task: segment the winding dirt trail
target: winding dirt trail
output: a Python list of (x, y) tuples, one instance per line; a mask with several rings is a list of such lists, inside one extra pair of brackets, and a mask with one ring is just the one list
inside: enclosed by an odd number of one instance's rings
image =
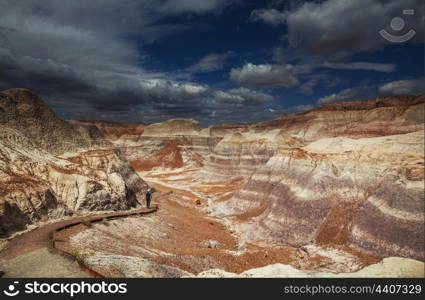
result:
[(80, 264), (71, 256), (65, 254), (55, 248), (54, 233), (61, 230), (80, 224), (99, 222), (105, 219), (110, 219), (123, 218), (129, 216), (149, 214), (157, 211), (158, 206), (150, 209), (144, 208), (131, 211), (116, 212), (77, 217), (52, 223), (20, 235), (11, 240), (0, 253), (0, 273), (5, 277), (88, 277), (99, 276)]

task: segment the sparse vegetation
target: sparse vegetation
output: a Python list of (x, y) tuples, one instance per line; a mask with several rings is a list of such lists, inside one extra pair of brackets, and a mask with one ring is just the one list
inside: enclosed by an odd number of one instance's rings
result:
[(90, 220), (86, 219), (87, 220), (84, 220), (80, 223), (87, 227), (92, 227), (92, 224)]
[(82, 251), (73, 250), (67, 253), (79, 262), (83, 262), (86, 258), (95, 254), (97, 252), (90, 250), (88, 250)]
[(103, 225), (108, 226), (110, 225), (107, 218), (103, 218), (101, 222), (102, 222)]
[(51, 234), (51, 239), (54, 243), (57, 239), (57, 232), (55, 231), (54, 230)]

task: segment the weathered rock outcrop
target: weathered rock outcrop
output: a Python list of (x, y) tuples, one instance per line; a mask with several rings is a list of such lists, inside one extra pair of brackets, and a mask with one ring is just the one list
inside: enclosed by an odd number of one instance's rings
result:
[(28, 90), (22, 89), (13, 89), (0, 92), (0, 124), (17, 130), (33, 142), (33, 144), (51, 153), (58, 154), (68, 151), (75, 151), (81, 148), (87, 148), (95, 144), (95, 142), (86, 138), (73, 128), (74, 127), (66, 121), (58, 118), (48, 106), (40, 97)]
[[(377, 255), (386, 256), (396, 255), (424, 260), (424, 199), (423, 195), (424, 177), (424, 95), (418, 96), (399, 96), (331, 104), (301, 114), (281, 117), (275, 120), (251, 124), (212, 126), (199, 132), (197, 138), (197, 146), (193, 147), (193, 135), (188, 139), (180, 141), (180, 147), (190, 147), (202, 156), (202, 168), (190, 178), (204, 182), (217, 180), (226, 181), (242, 177), (247, 182), (240, 190), (217, 201), (212, 200), (206, 209), (213, 215), (226, 218), (245, 241), (298, 246), (313, 244), (351, 247)], [(160, 136), (149, 138), (158, 141), (173, 138), (172, 134), (165, 136), (163, 131)], [(202, 146), (212, 139), (216, 140), (208, 147)], [(199, 191), (193, 184), (193, 193)]]
[(158, 137), (167, 136), (186, 136), (197, 135), (202, 128), (198, 121), (188, 119), (173, 119), (160, 123), (152, 124), (144, 128), (143, 136), (154, 136)]
[(289, 265), (279, 264), (275, 264), (260, 268), (251, 269), (238, 274), (228, 272), (218, 269), (214, 269), (202, 272), (195, 277), (201, 278), (254, 278), (342, 278), (346, 277), (351, 278), (399, 278), (424, 277), (424, 263), (410, 259), (406, 259), (394, 257), (384, 258), (382, 262), (368, 266), (359, 271), (350, 273), (337, 273), (339, 274), (300, 270)]
[[(144, 130), (144, 128), (148, 125), (140, 123), (119, 123), (103, 121), (71, 120), (70, 123), (76, 128), (82, 131), (89, 132), (92, 138), (106, 139), (110, 141), (117, 141), (123, 142), (128, 141), (133, 142), (137, 141), (142, 134)], [(98, 132), (102, 133), (99, 136)]]
[[(122, 124), (94, 121), (64, 121), (58, 118), (34, 95), (26, 90), (0, 92), (0, 235), (5, 236), (33, 221), (69, 214), (79, 210), (109, 210), (126, 209), (136, 205), (147, 187), (138, 174), (155, 186), (173, 192), (172, 200), (179, 203), (187, 219), (186, 208), (201, 209), (212, 218), (218, 217), (239, 241), (234, 252), (244, 251), (245, 247), (282, 247), (311, 258), (298, 258), (287, 261), (301, 267), (325, 272), (329, 271), (312, 263), (324, 253), (332, 253), (322, 261), (335, 261), (330, 270), (342, 272), (355, 271), (384, 257), (397, 256), (424, 260), (424, 96), (399, 96), (331, 104), (302, 113), (253, 124), (233, 124), (213, 125), (204, 129), (194, 120), (176, 119), (154, 124)], [(131, 261), (135, 265), (152, 266), (149, 262), (116, 256), (114, 260), (118, 267)], [(170, 272), (183, 276), (177, 269), (163, 269), (156, 275)], [(415, 270), (418, 264), (402, 260)], [(161, 245), (161, 260), (168, 261)], [(345, 255), (349, 258), (339, 263), (337, 258)], [(218, 240), (212, 236), (201, 240)], [(318, 275), (302, 271), (305, 276)], [(388, 270), (387, 260), (382, 268)], [(153, 246), (148, 252), (154, 256)], [(136, 220), (133, 226), (141, 225)]]
[(30, 223), (41, 219), (54, 218), (69, 214), (78, 210), (114, 210), (127, 209), (138, 205), (138, 198), (142, 199), (146, 186), (118, 151), (108, 150), (94, 150), (77, 153), (71, 156), (58, 158), (45, 151), (31, 146), (31, 142), (15, 130), (2, 126), (1, 130), (9, 138), (0, 140), (0, 207), (0, 226), (2, 235), (21, 229)]
[(218, 214), (237, 215), (241, 233), (249, 240), (268, 239), (272, 242), (285, 243), (298, 246), (314, 243), (341, 245), (350, 245), (380, 255), (400, 255), (423, 260), (424, 210), (423, 189), (423, 131), (410, 134), (353, 140), (346, 138), (326, 138), (297, 149), (279, 150), (260, 168), (250, 177), (248, 183), (228, 201), (216, 205), (215, 210)]
[[(1, 115), (0, 136), (0, 238), (24, 228), (30, 223), (71, 214), (79, 210), (118, 210), (127, 209), (137, 206), (146, 189), (146, 184), (134, 171), (120, 151), (111, 148), (111, 143), (105, 142), (106, 149), (98, 148), (102, 145), (97, 138), (103, 134), (95, 128), (97, 134), (92, 138), (56, 116), (39, 97), (26, 90), (9, 90), (0, 94)], [(82, 150), (90, 146), (91, 150)], [(64, 150), (68, 153), (60, 155)]]
[(358, 101), (334, 103), (296, 115), (283, 116), (275, 120), (262, 122), (253, 125), (252, 128), (258, 131), (268, 130), (276, 128), (285, 130), (286, 133), (295, 134), (307, 141), (312, 141), (327, 137), (349, 137), (353, 138), (370, 137), (399, 134), (418, 131), (424, 129), (424, 107), (425, 95), (418, 96), (397, 96)]
[(237, 132), (246, 131), (250, 128), (250, 124), (246, 123), (247, 124), (229, 124), (225, 123), (225, 124), (216, 125), (212, 125), (205, 129), (204, 128), (204, 133), (212, 137), (218, 137), (223, 138), (225, 135), (230, 134)]

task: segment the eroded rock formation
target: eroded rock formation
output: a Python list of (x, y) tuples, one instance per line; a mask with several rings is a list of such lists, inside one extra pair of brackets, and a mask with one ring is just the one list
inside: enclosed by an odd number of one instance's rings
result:
[(16, 231), (23, 229), (29, 224), (39, 220), (53, 219), (69, 215), (81, 210), (123, 210), (139, 205), (138, 198), (142, 199), (146, 185), (134, 171), (120, 151), (112, 148), (110, 142), (105, 150), (100, 146), (106, 143), (85, 136), (67, 122), (56, 117), (40, 98), (26, 90), (10, 90), (0, 94), (2, 112), (0, 130), (0, 236), (4, 237)]
[(157, 137), (166, 136), (186, 136), (197, 135), (202, 128), (198, 121), (188, 119), (172, 119), (166, 121), (162, 123), (157, 123), (149, 125), (144, 129), (143, 136), (153, 136)]
[[(176, 119), (154, 124), (123, 124), (95, 121), (63, 121), (56, 117), (37, 97), (25, 89), (0, 93), (0, 224), (3, 237), (36, 220), (61, 216), (79, 211), (126, 209), (137, 205), (148, 184), (161, 192), (161, 208), (156, 219), (131, 220), (115, 224), (118, 235), (128, 236), (112, 245), (106, 227), (86, 229), (68, 240), (68, 246), (74, 251), (92, 249), (103, 253), (86, 260), (107, 269), (108, 252), (116, 265), (148, 265), (160, 268), (156, 276), (170, 272), (178, 276), (218, 267), (231, 272), (241, 272), (247, 269), (280, 262), (308, 271), (305, 276), (318, 272), (354, 272), (385, 257), (395, 256), (424, 261), (424, 96), (398, 96), (330, 104), (299, 114), (253, 124), (222, 124), (203, 128), (194, 120)], [(137, 247), (130, 249), (128, 243), (137, 227)], [(210, 230), (217, 220), (226, 227), (219, 230)], [(140, 241), (146, 232), (155, 232), (155, 237)], [(19, 119), (28, 118), (33, 120), (19, 122), (12, 118), (15, 113)], [(162, 268), (151, 262), (167, 265), (177, 269)], [(217, 240), (220, 247), (204, 247)], [(43, 124), (53, 124), (54, 130), (44, 129)], [(128, 274), (144, 274), (127, 270), (121, 272)], [(150, 262), (139, 260), (149, 256)], [(21, 100), (28, 96), (32, 101)], [(185, 219), (177, 221), (178, 215)]]
[[(298, 115), (288, 116), (255, 124), (215, 125), (200, 131), (195, 139), (194, 134), (184, 139), (162, 134), (167, 131), (167, 123), (162, 123), (163, 132), (155, 141), (179, 140), (178, 151), (189, 149), (202, 156), (202, 166), (197, 172), (189, 171), (184, 178), (181, 168), (191, 160), (189, 156), (185, 156), (188, 162), (175, 166), (157, 163), (157, 172), (179, 168), (179, 177), (171, 171), (168, 186), (188, 188), (197, 196), (207, 198), (205, 209), (211, 215), (227, 219), (244, 241), (291, 245), (298, 247), (316, 243), (325, 246), (347, 246), (379, 256), (401, 256), (424, 260), (424, 200), (423, 196), (424, 176), (424, 96), (398, 96), (375, 99), (330, 104)], [(202, 195), (202, 184), (218, 180), (225, 184), (234, 185), (235, 180), (243, 184), (235, 189), (213, 194), (212, 189)], [(151, 165), (148, 170), (140, 168), (141, 174), (149, 180), (157, 182), (158, 176)], [(167, 149), (166, 145), (153, 154), (151, 158)], [(141, 136), (140, 142), (147, 141)]]

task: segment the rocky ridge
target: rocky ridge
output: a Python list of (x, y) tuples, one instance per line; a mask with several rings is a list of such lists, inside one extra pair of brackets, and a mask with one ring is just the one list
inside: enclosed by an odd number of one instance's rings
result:
[(42, 220), (60, 218), (80, 211), (109, 210), (123, 210), (139, 205), (138, 199), (142, 199), (147, 185), (134, 171), (120, 151), (116, 149), (111, 149), (110, 144), (85, 136), (70, 124), (56, 116), (39, 97), (26, 90), (16, 89), (0, 93), (1, 120), (0, 131), (0, 236), (4, 237), (23, 229), (29, 224)]
[[(173, 175), (172, 167), (157, 165), (157, 169), (141, 170), (140, 174), (148, 180), (156, 180), (166, 169), (169, 174), (167, 185), (187, 188), (195, 194), (208, 200), (204, 208), (210, 215), (226, 219), (246, 242), (259, 242), (269, 244), (286, 244), (299, 247), (315, 243), (328, 246), (347, 246), (376, 255), (409, 257), (424, 260), (424, 201), (423, 197), (424, 175), (424, 95), (418, 96), (399, 96), (332, 104), (300, 114), (252, 124), (218, 125), (199, 131), (198, 135), (184, 138), (171, 135), (149, 136), (150, 141), (156, 140), (157, 145), (166, 140), (179, 140), (179, 150), (192, 151), (202, 156), (202, 167), (195, 172), (191, 170), (184, 176), (180, 167), (192, 161), (189, 155), (183, 155), (183, 163), (176, 172), (183, 175)], [(200, 194), (200, 185), (217, 180), (231, 184), (235, 179), (245, 183), (238, 188), (214, 194), (208, 193)], [(145, 153), (130, 148), (127, 153), (135, 164)], [(139, 142), (146, 141), (142, 135)], [(163, 123), (163, 132), (167, 132)]]
[[(163, 200), (164, 218), (174, 213), (176, 204), (180, 213), (188, 208), (201, 212), (208, 218), (220, 221), (237, 241), (237, 246), (201, 250), (203, 259), (197, 258), (198, 250), (165, 253), (158, 241), (168, 240), (168, 229), (149, 245), (137, 246), (131, 257), (150, 257), (150, 262), (128, 259), (128, 245), (119, 240), (111, 251), (87, 260), (92, 264), (106, 267), (109, 254), (119, 269), (121, 263), (159, 268), (155, 276), (170, 274), (184, 277), (187, 271), (193, 274), (223, 265), (227, 271), (241, 270), (229, 259), (243, 254), (253, 258), (262, 255), (264, 259), (249, 264), (257, 267), (276, 263), (283, 252), (282, 261), (294, 267), (307, 277), (319, 274), (356, 272), (380, 258), (396, 256), (424, 261), (424, 109), (425, 95), (414, 96), (397, 96), (331, 104), (302, 113), (253, 124), (222, 124), (203, 128), (194, 120), (176, 119), (150, 125), (120, 124), (95, 121), (71, 121), (66, 125), (55, 125), (62, 136), (61, 128), (71, 128), (71, 147), (64, 149), (59, 145), (51, 151), (41, 142), (34, 142), (34, 133), (21, 128), (15, 121), (1, 126), (0, 179), (4, 192), (0, 196), (3, 206), (0, 216), (0, 224), (9, 224), (13, 219), (24, 225), (41, 218), (50, 218), (83, 210), (125, 209), (135, 205), (148, 184), (172, 195)], [(95, 228), (84, 231), (69, 240), (71, 249), (111, 248), (109, 238)], [(154, 232), (163, 225), (163, 220), (133, 220), (121, 229), (123, 235), (130, 234), (132, 228), (145, 228), (146, 232)], [(246, 276), (269, 276), (277, 272), (266, 269)], [(151, 265), (153, 261), (179, 269), (169, 269)], [(381, 269), (387, 271), (394, 263), (387, 259)], [(10, 234), (17, 225), (13, 223), (3, 234)], [(211, 239), (205, 239), (192, 246), (196, 249)], [(149, 274), (128, 270), (120, 270), (126, 274)], [(197, 224), (182, 225), (185, 231)], [(9, 91), (3, 100), (15, 93)], [(181, 231), (176, 237), (186, 238)], [(215, 254), (210, 258), (205, 250)], [(278, 265), (281, 276), (286, 276)], [(25, 190), (35, 191), (31, 196)], [(169, 206), (168, 201), (177, 203)]]

